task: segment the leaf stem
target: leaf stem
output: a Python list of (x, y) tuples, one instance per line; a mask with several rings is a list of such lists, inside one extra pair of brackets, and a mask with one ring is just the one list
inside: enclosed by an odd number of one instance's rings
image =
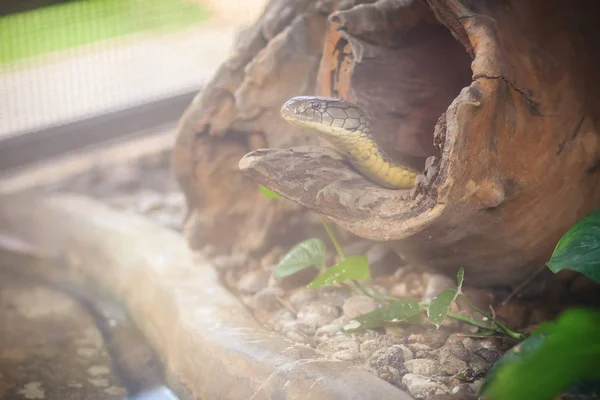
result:
[(351, 282), (357, 287), (359, 291), (363, 293), (365, 295), (372, 298), (374, 296), (357, 280), (352, 280)]
[(326, 217), (320, 216), (321, 220), (322, 223), (329, 237), (335, 248), (338, 255), (341, 259), (345, 259), (345, 257), (341, 247), (335, 236), (331, 227), (325, 218)]
[(511, 330), (502, 324), (498, 322), (495, 318), (482, 310), (473, 304), (464, 293), (460, 293), (462, 297), (469, 306), (474, 310), (492, 322), (496, 328), (494, 329), (499, 331), (516, 340), (523, 341), (521, 340), (527, 339), (525, 335)]

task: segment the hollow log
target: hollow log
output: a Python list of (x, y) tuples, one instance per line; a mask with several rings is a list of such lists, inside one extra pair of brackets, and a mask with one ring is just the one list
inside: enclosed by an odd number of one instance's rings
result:
[[(598, 2), (590, 1), (448, 0), (383, 0), (364, 2), (336, 2), (328, 14), (315, 90), (316, 94), (352, 100), (366, 112), (372, 123), (372, 132), (395, 159), (423, 170), (412, 190), (391, 190), (378, 187), (357, 173), (333, 150), (313, 146), (290, 147), (266, 141), (268, 149), (255, 150), (240, 160), (240, 169), (255, 181), (264, 184), (294, 202), (318, 212), (360, 237), (386, 242), (410, 264), (454, 274), (459, 267), (465, 267), (468, 283), (481, 285), (512, 284), (523, 280), (547, 261), (558, 239), (573, 223), (600, 205), (599, 145), (600, 81), (598, 76), (600, 32), (594, 19), (600, 9)], [(281, 133), (295, 137), (293, 128), (283, 126)], [(299, 89), (294, 95), (308, 94)]]

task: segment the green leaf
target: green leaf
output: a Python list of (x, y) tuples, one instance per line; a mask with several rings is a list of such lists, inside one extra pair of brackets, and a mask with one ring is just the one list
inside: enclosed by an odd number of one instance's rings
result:
[(464, 268), (459, 268), (457, 275), (457, 289), (446, 289), (435, 297), (430, 303), (427, 309), (427, 315), (430, 320), (438, 329), (446, 317), (452, 304), (453, 304), (462, 290), (462, 286), (464, 279)]
[(600, 378), (600, 370), (597, 363), (600, 358), (600, 314), (598, 310), (572, 309), (563, 313), (554, 324), (545, 324), (541, 332), (532, 336), (506, 353), (491, 369), (482, 387), (483, 396), (496, 400), (512, 400), (516, 399), (539, 400), (552, 399), (561, 392), (584, 380)]
[(366, 280), (370, 280), (370, 270), (367, 257), (363, 255), (346, 258), (325, 271), (311, 282), (307, 287), (310, 288), (317, 288), (355, 279)]
[(458, 291), (460, 292), (462, 288), (462, 286), (464, 279), (464, 270), (461, 266), (461, 268), (459, 268), (457, 275), (457, 283)]
[(262, 185), (259, 185), (259, 188), (263, 196), (268, 199), (278, 199), (282, 197), (277, 193), (273, 191)]
[(555, 273), (565, 269), (571, 269), (579, 272), (600, 283), (600, 209), (599, 209), (577, 222), (561, 239), (557, 245), (550, 260), (547, 264), (550, 269)]
[(326, 244), (320, 239), (316, 238), (312, 238), (303, 241), (294, 246), (281, 260), (275, 269), (274, 276), (277, 279), (291, 275), (306, 268), (313, 266), (320, 266), (324, 264), (326, 249)]
[(458, 293), (457, 289), (446, 289), (435, 297), (430, 303), (427, 309), (427, 315), (430, 321), (438, 328), (442, 323), (446, 317), (452, 304), (456, 299)]
[(417, 302), (411, 299), (397, 299), (388, 305), (377, 309), (371, 312), (355, 318), (348, 323), (342, 330), (342, 332), (348, 333), (360, 330), (371, 329), (380, 327), (386, 324), (392, 323), (405, 322), (409, 321), (419, 314), (419, 307)]

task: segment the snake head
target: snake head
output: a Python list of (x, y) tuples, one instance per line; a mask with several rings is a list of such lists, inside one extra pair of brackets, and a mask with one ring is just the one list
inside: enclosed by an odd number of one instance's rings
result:
[(281, 108), (281, 115), (283, 119), (290, 123), (315, 132), (325, 139), (329, 139), (339, 140), (340, 132), (347, 130), (354, 131), (361, 127), (365, 127), (368, 122), (363, 112), (355, 105), (347, 101), (337, 98), (306, 96), (298, 96), (287, 101)]

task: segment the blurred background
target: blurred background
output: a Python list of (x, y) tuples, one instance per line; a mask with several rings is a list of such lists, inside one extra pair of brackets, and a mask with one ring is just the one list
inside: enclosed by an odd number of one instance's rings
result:
[(0, 168), (6, 177), (7, 171), (61, 155), (68, 151), (128, 136), (158, 134), (171, 131), (186, 107), (205, 82), (232, 50), (236, 34), (253, 22), (262, 12), (266, 0), (75, 0), (8, 0), (0, 4)]

